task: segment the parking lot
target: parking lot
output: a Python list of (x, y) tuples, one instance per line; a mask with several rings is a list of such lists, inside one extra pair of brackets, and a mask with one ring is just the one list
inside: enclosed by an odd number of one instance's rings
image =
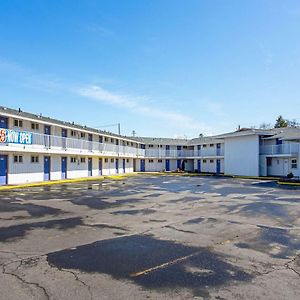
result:
[(274, 182), (240, 179), (205, 177), (139, 175), (121, 179), (68, 184), (0, 192), (0, 262), (1, 266), (0, 279), (1, 299), (168, 299), (300, 299), (300, 189), (280, 188)]

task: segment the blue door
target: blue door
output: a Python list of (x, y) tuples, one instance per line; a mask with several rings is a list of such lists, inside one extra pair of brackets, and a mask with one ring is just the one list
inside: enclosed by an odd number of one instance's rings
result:
[(92, 158), (88, 158), (88, 176), (92, 176)]
[(115, 164), (116, 171), (117, 175), (119, 172), (119, 161), (117, 158)]
[(168, 158), (166, 161), (166, 171), (170, 171), (170, 161)]
[(219, 143), (217, 143), (217, 151), (216, 155), (219, 156), (221, 155), (220, 148), (221, 150), (221, 144)]
[(282, 154), (283, 152), (283, 141), (278, 139), (277, 137), (276, 142), (276, 146), (277, 144), (276, 149), (276, 154)]
[(140, 168), (141, 172), (145, 172), (145, 160), (143, 159), (141, 159), (140, 164)]
[(62, 157), (61, 160), (61, 168), (62, 176), (61, 174), (62, 179), (66, 179), (67, 177), (67, 157)]
[(201, 173), (201, 160), (197, 160), (197, 172), (200, 173)]
[(199, 156), (201, 156), (201, 145), (198, 145), (197, 148), (198, 153), (196, 154)]
[(7, 129), (8, 127), (8, 118), (1, 116), (0, 117), (0, 128), (4, 128)]
[(50, 141), (51, 130), (51, 126), (45, 125), (44, 128), (44, 135), (45, 133), (44, 139), (44, 143), (46, 147), (50, 147), (51, 146)]
[(62, 147), (65, 148), (66, 148), (66, 143), (67, 133), (67, 129), (64, 129), (63, 127), (62, 132)]
[(7, 162), (8, 158), (7, 157), (9, 156), (5, 155), (0, 155), (0, 185), (4, 185), (7, 184), (7, 175), (8, 171), (7, 168), (8, 164)]
[(44, 181), (49, 181), (50, 179), (50, 171), (51, 161), (50, 156), (45, 156), (44, 159)]
[(218, 176), (221, 172), (221, 164), (219, 158), (216, 162), (216, 172)]
[(127, 172), (126, 171), (126, 161), (127, 160), (123, 159), (123, 173)]
[(177, 160), (177, 169), (181, 169), (181, 160)]
[(88, 146), (90, 151), (92, 151), (93, 147), (92, 149), (92, 144), (93, 138), (92, 134), (88, 134), (88, 136), (89, 146)]
[(177, 146), (177, 154), (178, 156), (182, 156), (181, 146)]
[(99, 174), (101, 177), (102, 173), (102, 158), (100, 158), (99, 161)]
[(169, 156), (170, 154), (170, 145), (166, 145), (166, 156)]

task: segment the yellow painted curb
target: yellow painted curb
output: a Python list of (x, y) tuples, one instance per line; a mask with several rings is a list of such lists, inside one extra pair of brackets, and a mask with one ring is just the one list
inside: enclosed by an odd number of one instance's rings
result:
[[(256, 176), (244, 176), (235, 175), (231, 176), (232, 178), (245, 179), (263, 180), (278, 180), (278, 177), (268, 177), (260, 176), (262, 177)], [(230, 176), (229, 174), (228, 176)]]
[(223, 174), (217, 175), (214, 173), (196, 173), (178, 172), (138, 172), (138, 174), (151, 175), (157, 176), (161, 175), (170, 176), (185, 176), (204, 177), (217, 176), (225, 178), (230, 178), (245, 179), (264, 180), (278, 180), (278, 177), (263, 177), (251, 176), (247, 176)]
[(300, 183), (292, 182), (284, 182), (278, 181), (277, 184), (280, 185), (296, 186), (300, 187)]
[(15, 185), (0, 186), (0, 191), (25, 188), (35, 187), (39, 187), (52, 185), (63, 184), (73, 183), (82, 182), (94, 181), (98, 181), (106, 179), (118, 180), (122, 180), (128, 177), (134, 176), (137, 174), (131, 173), (127, 174), (113, 175), (106, 175), (95, 177), (88, 177), (72, 179), (58, 180), (51, 181), (47, 181), (32, 183), (25, 184)]

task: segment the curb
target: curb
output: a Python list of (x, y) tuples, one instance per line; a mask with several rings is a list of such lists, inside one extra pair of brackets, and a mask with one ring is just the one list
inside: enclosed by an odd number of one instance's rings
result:
[(46, 181), (33, 183), (24, 184), (16, 185), (12, 185), (0, 186), (0, 191), (10, 190), (14, 189), (18, 189), (34, 187), (39, 187), (55, 185), (61, 184), (76, 183), (80, 182), (97, 181), (108, 179), (117, 180), (121, 180), (131, 176), (136, 176), (136, 174), (132, 173), (128, 173), (130, 174), (111, 175), (107, 175), (94, 177), (69, 179), (61, 180)]
[(277, 184), (280, 185), (289, 186), (293, 186), (300, 187), (300, 183), (292, 182), (287, 182), (277, 181)]

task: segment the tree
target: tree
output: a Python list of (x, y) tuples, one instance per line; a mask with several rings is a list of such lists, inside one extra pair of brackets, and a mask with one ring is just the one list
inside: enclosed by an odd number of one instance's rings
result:
[(268, 130), (266, 129), (271, 129), (272, 127), (273, 126), (269, 123), (262, 123), (259, 127), (259, 129)]
[(288, 121), (286, 120), (280, 115), (277, 119), (274, 127), (277, 128), (281, 128), (288, 127)]
[(292, 119), (294, 120), (287, 120), (288, 126), (289, 127), (298, 128), (300, 124), (298, 123), (296, 119)]

